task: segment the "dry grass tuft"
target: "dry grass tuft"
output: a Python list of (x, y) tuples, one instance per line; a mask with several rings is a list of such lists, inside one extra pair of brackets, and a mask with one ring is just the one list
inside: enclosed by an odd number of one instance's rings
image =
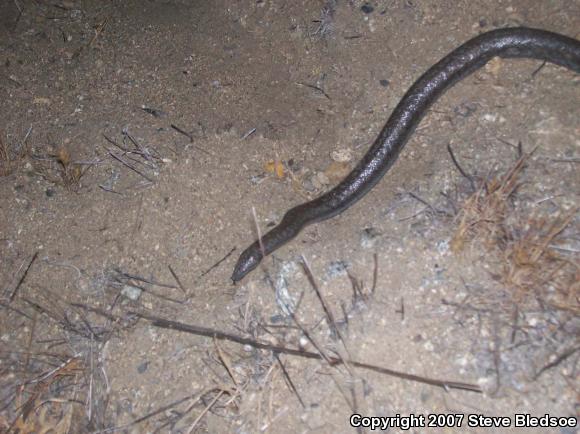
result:
[(512, 197), (521, 184), (519, 179), (531, 154), (523, 154), (506, 174), (481, 183), (481, 187), (465, 200), (458, 215), (459, 224), (451, 242), (451, 248), (456, 253), (460, 252), (469, 244), (473, 246), (481, 246), (492, 255), (490, 261), (496, 264), (494, 274), (510, 291), (514, 303), (523, 306), (532, 299), (541, 304), (548, 304), (558, 309), (580, 313), (580, 263), (574, 260), (574, 251), (567, 251), (558, 246), (562, 241), (562, 234), (572, 223), (579, 209), (566, 212), (561, 211), (556, 215), (541, 215), (537, 212), (522, 209), (513, 205)]
[(80, 185), (80, 181), (86, 170), (83, 170), (83, 165), (73, 160), (70, 152), (66, 147), (61, 146), (52, 154), (44, 158), (39, 158), (33, 155), (31, 146), (26, 142), (31, 130), (29, 131), (21, 144), (10, 144), (4, 138), (5, 134), (0, 134), (0, 177), (5, 177), (10, 175), (20, 168), (26, 160), (31, 160), (36, 173), (54, 184), (61, 185), (69, 189), (77, 189)]
[(580, 264), (558, 252), (558, 236), (570, 225), (579, 209), (575, 209), (565, 215), (560, 215), (550, 219), (545, 217), (530, 219), (527, 224), (527, 230), (518, 237), (508, 244), (504, 252), (504, 263), (502, 272), (503, 280), (509, 287), (517, 289), (515, 294), (520, 300), (530, 293), (538, 296), (544, 301), (558, 308), (580, 314)]
[(34, 172), (49, 182), (66, 188), (72, 191), (77, 191), (80, 187), (80, 181), (90, 166), (84, 169), (82, 164), (73, 159), (72, 155), (67, 147), (62, 145), (52, 149), (52, 151), (45, 155), (33, 156), (33, 162)]
[(71, 358), (61, 365), (39, 377), (29, 381), (20, 387), (17, 393), (16, 402), (17, 406), (20, 410), (18, 416), (7, 429), (23, 434), (28, 433), (46, 433), (65, 434), (70, 432), (75, 402), (75, 396), (65, 399), (52, 399), (50, 389), (61, 388), (63, 380), (68, 384), (77, 382), (77, 377), (81, 376), (84, 369), (82, 361), (78, 358)]
[(505, 222), (510, 207), (509, 200), (518, 187), (518, 178), (531, 154), (525, 154), (520, 157), (509, 171), (503, 176), (494, 178), (490, 181), (483, 181), (477, 191), (467, 198), (463, 204), (458, 216), (459, 220), (458, 228), (451, 242), (451, 248), (455, 253), (460, 252), (468, 241), (481, 240), (488, 249), (495, 245), (502, 245), (508, 237)]
[(9, 144), (4, 138), (4, 133), (0, 133), (0, 177), (5, 177), (10, 175), (21, 166), (21, 165), (30, 155), (30, 147), (25, 143), (21, 146)]
[(74, 162), (71, 157), (70, 153), (67, 148), (61, 146), (57, 151), (55, 158), (59, 165), (59, 170), (64, 186), (68, 188), (74, 188), (79, 186), (80, 180), (84, 173), (80, 164)]

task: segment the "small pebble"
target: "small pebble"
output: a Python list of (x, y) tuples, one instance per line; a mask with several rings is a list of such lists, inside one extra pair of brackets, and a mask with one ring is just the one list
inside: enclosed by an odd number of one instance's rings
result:
[(362, 6), (361, 7), (361, 11), (365, 13), (365, 14), (369, 14), (373, 12), (374, 11), (374, 7), (367, 3), (366, 3)]
[(352, 154), (352, 150), (347, 148), (343, 149), (339, 149), (331, 152), (331, 159), (337, 162), (347, 162), (351, 161), (353, 157)]
[(486, 122), (496, 122), (498, 118), (498, 116), (497, 114), (493, 114), (487, 113), (482, 116), (482, 120)]
[(147, 371), (149, 363), (148, 361), (143, 361), (137, 368), (137, 370), (139, 374), (142, 374)]
[(264, 181), (267, 177), (268, 176), (264, 173), (262, 173), (260, 174), (251, 176), (250, 178), (250, 182), (254, 185), (257, 185)]
[(376, 229), (372, 227), (366, 228), (362, 231), (360, 238), (360, 243), (363, 248), (369, 249), (374, 247), (378, 238), (380, 237), (381, 233)]
[(311, 176), (303, 180), (302, 185), (302, 187), (305, 191), (310, 192), (314, 192), (317, 190), (316, 189), (312, 181), (313, 176)]
[(331, 184), (335, 184), (339, 182), (343, 179), (349, 174), (351, 170), (351, 165), (347, 162), (343, 162), (333, 161), (324, 171), (324, 173), (329, 180)]
[(348, 263), (343, 261), (335, 261), (330, 263), (326, 270), (326, 274), (328, 278), (334, 278), (339, 276), (346, 275), (347, 267), (348, 269)]
[(454, 113), (459, 116), (462, 117), (466, 118), (471, 116), (477, 109), (477, 105), (471, 102), (464, 102), (454, 108)]
[(139, 288), (129, 285), (125, 285), (122, 290), (121, 294), (126, 297), (133, 301), (134, 301), (138, 300), (142, 292), (143, 291)]
[(318, 190), (322, 189), (330, 184), (330, 181), (328, 177), (322, 172), (317, 172), (311, 179), (312, 185)]
[(439, 254), (442, 255), (449, 253), (450, 249), (450, 247), (449, 240), (442, 240), (436, 243), (436, 248)]

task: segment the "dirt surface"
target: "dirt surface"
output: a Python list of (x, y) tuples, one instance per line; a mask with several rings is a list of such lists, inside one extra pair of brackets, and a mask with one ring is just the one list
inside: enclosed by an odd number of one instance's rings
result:
[[(483, 180), (510, 171), (518, 157), (518, 142), (525, 153), (535, 149), (519, 179), (520, 188), (507, 202), (521, 233), (569, 217), (565, 227), (549, 240), (553, 250), (578, 270), (580, 221), (574, 211), (579, 203), (580, 90), (578, 74), (533, 60), (496, 60), (451, 89), (430, 111), (389, 174), (368, 196), (341, 216), (308, 228), (235, 287), (229, 279), (238, 254), (257, 237), (252, 209), (262, 232), (278, 222), (288, 208), (315, 197), (339, 181), (363, 154), (408, 86), (427, 68), (465, 40), (489, 29), (514, 25), (537, 27), (579, 37), (580, 3), (568, 0), (442, 1), (413, 0), (377, 1), (53, 1), (6, 0), (0, 3), (0, 107), (3, 172), (0, 179), (1, 387), (0, 428), (23, 432), (238, 432), (305, 433), (356, 432), (348, 423), (352, 412), (370, 416), (456, 414), (510, 417), (511, 428), (491, 428), (463, 427), (413, 428), (407, 432), (577, 432), (577, 428), (514, 428), (514, 414), (580, 416), (578, 273), (563, 293), (554, 274), (539, 270), (542, 292), (526, 292), (503, 254), (505, 245), (489, 247), (475, 237), (458, 254), (452, 249), (463, 201), (472, 188), (445, 151), (449, 144), (466, 173)], [(477, 385), (484, 393), (444, 389), (348, 366), (330, 367), (327, 362), (280, 354), (278, 362), (269, 351), (158, 327), (138, 315), (151, 315), (291, 347), (297, 346), (416, 375)], [(319, 289), (338, 323), (334, 333), (301, 264), (308, 262)], [(317, 345), (309, 342), (282, 304), (303, 297), (295, 318)]]

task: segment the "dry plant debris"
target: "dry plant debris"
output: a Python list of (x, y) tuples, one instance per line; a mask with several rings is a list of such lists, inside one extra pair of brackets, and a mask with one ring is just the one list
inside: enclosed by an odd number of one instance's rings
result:
[(76, 163), (72, 160), (70, 152), (64, 147), (60, 147), (57, 151), (56, 155), (56, 159), (59, 165), (60, 173), (63, 183), (67, 188), (71, 188), (79, 185), (80, 180), (84, 173), (80, 164)]
[(285, 173), (284, 166), (282, 162), (278, 160), (269, 160), (264, 166), (266, 172), (273, 174), (275, 174), (278, 179), (283, 179), (285, 175)]
[(77, 191), (80, 187), (80, 180), (93, 163), (83, 163), (74, 159), (71, 152), (68, 147), (62, 145), (54, 147), (52, 151), (46, 155), (32, 155), (32, 164), (35, 173), (54, 185), (62, 186), (71, 191)]
[(495, 177), (488, 181), (484, 180), (476, 191), (464, 201), (458, 216), (459, 224), (451, 243), (451, 247), (454, 252), (460, 252), (468, 241), (479, 241), (488, 249), (497, 245), (502, 246), (508, 238), (508, 232), (505, 224), (510, 206), (509, 200), (519, 185), (518, 178), (531, 154), (521, 156), (507, 173), (501, 177)]
[[(79, 405), (74, 396), (77, 382), (77, 378), (81, 375), (84, 369), (82, 360), (74, 357), (67, 360), (62, 364), (38, 377), (23, 383), (18, 389), (16, 396), (16, 406), (21, 410), (15, 420), (6, 428), (7, 432), (15, 432), (20, 434), (35, 433), (60, 433), (64, 434), (69, 432), (72, 424), (72, 418), (74, 410), (74, 405)], [(50, 390), (68, 388), (72, 381), (74, 395), (67, 399), (50, 397), (55, 394)]]
[(28, 140), (33, 128), (30, 128), (23, 139), (21, 144), (10, 144), (4, 138), (4, 134), (0, 134), (0, 177), (4, 177), (10, 175), (22, 166), (25, 161), (30, 160), (36, 173), (53, 184), (62, 185), (66, 188), (76, 190), (80, 185), (80, 180), (91, 164), (87, 164), (85, 169), (83, 164), (74, 160), (68, 148), (64, 146), (60, 146), (52, 153), (46, 156), (38, 155), (33, 155), (32, 149), (28, 142)]
[(580, 264), (576, 261), (561, 254), (557, 249), (558, 237), (571, 223), (579, 210), (575, 209), (568, 213), (548, 220), (546, 217), (530, 219), (527, 225), (527, 230), (518, 238), (509, 244), (504, 254), (503, 280), (508, 286), (517, 289), (515, 295), (520, 299), (528, 294), (536, 294), (544, 289), (540, 294), (551, 305), (560, 309), (573, 311), (576, 315), (580, 313)]
[(4, 133), (0, 133), (0, 177), (6, 177), (13, 173), (30, 155), (30, 150), (26, 140), (30, 133), (30, 129), (21, 145), (17, 146), (9, 143), (4, 139)]
[(561, 235), (573, 222), (578, 213), (578, 208), (567, 211), (561, 211), (556, 215), (542, 215), (538, 212), (518, 209), (512, 205), (510, 199), (521, 184), (519, 178), (531, 154), (526, 154), (521, 156), (504, 176), (496, 177), (488, 182), (484, 181), (478, 189), (466, 199), (458, 215), (459, 223), (451, 243), (452, 251), (458, 252), (465, 248), (467, 243), (480, 243), (487, 251), (495, 252), (498, 264), (497, 276), (502, 283), (512, 290), (513, 301), (518, 304), (526, 302), (529, 296), (537, 297), (557, 308), (580, 313), (580, 264), (575, 259), (573, 250), (568, 251), (558, 246), (562, 241)]
[[(142, 182), (142, 186), (150, 186), (155, 183), (161, 167), (167, 160), (161, 157), (158, 151), (150, 146), (145, 146), (127, 132), (123, 130), (123, 138), (121, 143), (117, 143), (114, 139), (104, 135), (105, 140), (113, 147), (105, 147), (106, 151), (112, 159), (126, 168), (143, 178)], [(110, 190), (102, 186), (105, 190)]]

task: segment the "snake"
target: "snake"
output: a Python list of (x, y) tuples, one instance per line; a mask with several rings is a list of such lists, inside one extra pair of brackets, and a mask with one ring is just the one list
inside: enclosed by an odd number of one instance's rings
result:
[(305, 226), (334, 217), (349, 208), (367, 194), (381, 179), (394, 163), (415, 129), (430, 107), (446, 90), (484, 65), (494, 57), (509, 58), (530, 58), (552, 63), (580, 73), (580, 41), (564, 35), (540, 29), (525, 27), (510, 27), (488, 31), (472, 38), (452, 51), (431, 67), (413, 83), (394, 109), (375, 141), (350, 173), (335, 187), (318, 197), (288, 210), (278, 224), (243, 251), (236, 264), (231, 278), (234, 283), (240, 280), (259, 265), (262, 259), (297, 236)]

